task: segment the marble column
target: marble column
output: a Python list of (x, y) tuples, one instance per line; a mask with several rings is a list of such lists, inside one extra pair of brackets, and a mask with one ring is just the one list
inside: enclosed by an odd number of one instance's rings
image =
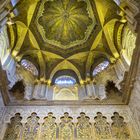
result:
[(45, 99), (46, 89), (46, 85), (45, 84), (41, 84), (41, 88), (40, 97), (41, 99)]
[(53, 100), (53, 98), (54, 86), (52, 86), (48, 85), (48, 86), (47, 99), (49, 100)]
[(95, 99), (100, 99), (99, 94), (99, 86), (94, 84), (95, 94)]
[(90, 83), (87, 83), (86, 85), (87, 95), (90, 99), (92, 96), (92, 87)]
[(34, 87), (32, 98), (35, 99), (40, 99), (41, 88), (41, 86), (42, 88), (41, 83), (37, 83)]
[(25, 89), (24, 98), (28, 100), (31, 100), (32, 99), (32, 95), (34, 86), (31, 84), (29, 83), (25, 85)]
[(98, 88), (99, 88), (99, 96), (100, 100), (106, 99), (107, 98), (106, 94), (105, 85), (101, 84), (100, 84)]
[(48, 85), (46, 85), (45, 95), (45, 99), (47, 99), (48, 95)]
[(87, 95), (86, 96), (86, 92), (85, 85), (78, 85), (78, 94), (79, 100), (81, 100), (85, 99)]
[(35, 84), (33, 91), (32, 98), (35, 99), (47, 99), (48, 97), (48, 85), (47, 85), (43, 83), (38, 82), (40, 83)]
[(101, 99), (107, 98), (106, 97), (105, 86), (103, 85), (94, 85), (93, 82), (90, 82), (90, 83), (86, 85), (87, 95), (87, 97), (93, 99), (98, 99), (96, 98)]
[(99, 95), (98, 94), (96, 90), (97, 86), (95, 84), (94, 85), (92, 81), (90, 84), (90, 85), (92, 93), (92, 97), (93, 99), (97, 99)]

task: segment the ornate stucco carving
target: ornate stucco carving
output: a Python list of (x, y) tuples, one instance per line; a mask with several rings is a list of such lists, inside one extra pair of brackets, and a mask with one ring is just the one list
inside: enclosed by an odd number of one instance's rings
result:
[(25, 123), (25, 127), (23, 135), (24, 139), (25, 140), (34, 140), (32, 139), (37, 140), (38, 140), (38, 135), (39, 127), (39, 123), (38, 122), (39, 118), (35, 112), (33, 112), (30, 117), (27, 118), (27, 123)]
[(42, 140), (47, 140), (45, 139), (52, 140), (56, 140), (57, 128), (57, 124), (55, 122), (56, 118), (54, 117), (52, 112), (49, 112), (47, 117), (44, 118), (44, 124), (43, 122), (41, 131), (42, 132), (41, 136)]
[(122, 140), (126, 139), (130, 139), (130, 133), (129, 128), (126, 122), (124, 122), (124, 118), (123, 117), (119, 115), (120, 114), (116, 112), (115, 111), (114, 116), (111, 117), (111, 118), (113, 122), (111, 126), (113, 137), (116, 137), (114, 138)]
[[(23, 129), (21, 130), (24, 130), (20, 136), (24, 137), (25, 135), (30, 139), (34, 137), (37, 139), (45, 138), (45, 137), (49, 138), (53, 135), (53, 139), (57, 138), (58, 139), (64, 139), (64, 136), (69, 136), (66, 138), (73, 139), (74, 137), (74, 140), (77, 138), (79, 140), (83, 139), (84, 140), (93, 140), (93, 138), (100, 138), (104, 139), (109, 138), (112, 140), (111, 137), (115, 138), (113, 134), (115, 133), (115, 137), (116, 136), (116, 132), (120, 132), (122, 137), (125, 132), (125, 134), (130, 132), (130, 137), (133, 138), (138, 138), (139, 131), (137, 130), (137, 126), (134, 120), (133, 119), (132, 114), (130, 110), (127, 106), (92, 106), (72, 107), (59, 106), (51, 107), (32, 107), (30, 106), (26, 107), (9, 107), (5, 108), (5, 113), (3, 113), (3, 123), (9, 123), (11, 118), (16, 114), (14, 113), (20, 113), (22, 118), (22, 122), (21, 119), (16, 119), (19, 125), (20, 124), (22, 123)], [(126, 131), (121, 131), (127, 129), (122, 129), (127, 125), (130, 129)], [(117, 112), (121, 115), (116, 115), (116, 117), (115, 118), (113, 112)], [(123, 140), (129, 140), (125, 137), (123, 137)], [(124, 119), (124, 121), (121, 120), (122, 116)], [(14, 133), (9, 134), (13, 136)], [(3, 125), (1, 125), (2, 129), (3, 129)], [(13, 132), (15, 132), (16, 131), (14, 129)], [(7, 131), (9, 128), (8, 126)], [(37, 113), (32, 113), (35, 112)], [(29, 115), (32, 114), (31, 116)]]
[(18, 112), (16, 115), (15, 113), (15, 116), (10, 119), (10, 124), (8, 124), (8, 127), (5, 134), (4, 140), (17, 140), (21, 139), (22, 134), (21, 136), (23, 130), (23, 126), (21, 122), (22, 118)]
[(87, 116), (86, 115), (84, 112), (81, 112), (79, 117), (77, 117), (78, 122), (77, 122), (76, 126), (77, 138), (79, 140), (92, 140), (92, 134), (91, 136), (92, 130), (92, 124), (88, 121), (90, 121), (90, 118)]
[(111, 137), (111, 129), (109, 123), (107, 122), (107, 118), (104, 116), (103, 116), (101, 112), (98, 112), (96, 117), (94, 118), (95, 122), (94, 125), (95, 129), (95, 133), (98, 138), (101, 139), (110, 139)]
[(122, 45), (123, 49), (122, 50), (122, 54), (125, 60), (128, 64), (129, 66), (130, 64), (132, 59), (133, 51), (136, 46), (135, 41), (136, 43), (136, 35), (127, 27), (126, 26), (124, 33), (123, 31), (122, 41)]
[(62, 140), (74, 140), (74, 125), (72, 121), (73, 119), (71, 116), (70, 117), (68, 112), (66, 112), (63, 114), (65, 115), (60, 118), (61, 121), (59, 125), (59, 139)]

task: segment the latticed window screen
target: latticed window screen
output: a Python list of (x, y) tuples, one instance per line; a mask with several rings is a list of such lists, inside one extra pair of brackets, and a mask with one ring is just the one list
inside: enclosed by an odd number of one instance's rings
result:
[(97, 65), (93, 71), (93, 76), (97, 75), (99, 73), (105, 69), (109, 66), (109, 61), (103, 61), (103, 62)]
[(61, 76), (57, 78), (56, 77), (55, 84), (60, 85), (72, 85), (76, 84), (76, 82), (75, 78), (74, 78), (70, 76), (65, 75)]
[(33, 75), (37, 76), (38, 75), (38, 71), (34, 64), (29, 61), (25, 59), (24, 58), (21, 62), (21, 65), (26, 69), (32, 73)]

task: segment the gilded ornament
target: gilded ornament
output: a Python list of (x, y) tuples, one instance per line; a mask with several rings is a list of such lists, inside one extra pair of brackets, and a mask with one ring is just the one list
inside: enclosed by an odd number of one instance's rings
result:
[(39, 31), (42, 35), (43, 39), (49, 43), (65, 49), (81, 43), (82, 42), (84, 43), (88, 38), (91, 33), (94, 26), (96, 22), (95, 23), (95, 18), (91, 10), (90, 2), (88, 0), (86, 1), (80, 0), (82, 1), (74, 0), (48, 0), (44, 0), (40, 6), (38, 13), (37, 20), (37, 26), (39, 30)]

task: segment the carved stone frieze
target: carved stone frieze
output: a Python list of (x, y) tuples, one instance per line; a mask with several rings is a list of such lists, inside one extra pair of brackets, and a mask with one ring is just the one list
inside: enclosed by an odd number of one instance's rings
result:
[[(2, 114), (3, 118), (2, 119), (3, 124), (11, 124), (11, 118), (17, 113), (21, 115), (22, 116), (22, 120), (18, 119), (16, 119), (17, 121), (16, 125), (21, 123), (23, 127), (21, 135), (22, 138), (31, 140), (32, 139), (37, 139), (37, 140), (41, 139), (56, 140), (56, 139), (60, 140), (65, 139), (66, 135), (70, 140), (79, 140), (108, 139), (113, 137), (116, 136), (116, 130), (121, 133), (121, 139), (123, 136), (123, 134), (128, 134), (126, 133), (131, 134), (130, 136), (138, 139), (137, 125), (134, 120), (128, 106), (111, 106), (107, 105), (109, 106), (81, 106), (80, 108), (77, 106), (68, 106), (51, 106), (46, 107), (41, 106), (41, 107), (34, 106), (21, 107), (23, 106), (17, 107), (7, 107), (3, 110), (5, 110)], [(119, 116), (120, 120), (118, 122), (115, 116), (114, 118), (114, 112), (118, 112), (120, 114)], [(121, 128), (125, 128), (125, 126), (129, 126), (129, 130)], [(125, 121), (122, 121), (120, 116), (123, 116), (124, 120)], [(18, 115), (16, 115), (17, 117), (15, 118), (21, 117)], [(117, 129), (116, 126), (120, 126)], [(9, 135), (14, 135), (14, 133), (13, 133)], [(22, 139), (17, 138), (17, 139), (21, 140)], [(7, 131), (9, 128), (8, 126)], [(101, 112), (99, 113), (96, 112)], [(117, 122), (118, 124), (115, 123)], [(123, 131), (124, 133), (121, 132)], [(117, 136), (116, 139), (118, 138)]]

